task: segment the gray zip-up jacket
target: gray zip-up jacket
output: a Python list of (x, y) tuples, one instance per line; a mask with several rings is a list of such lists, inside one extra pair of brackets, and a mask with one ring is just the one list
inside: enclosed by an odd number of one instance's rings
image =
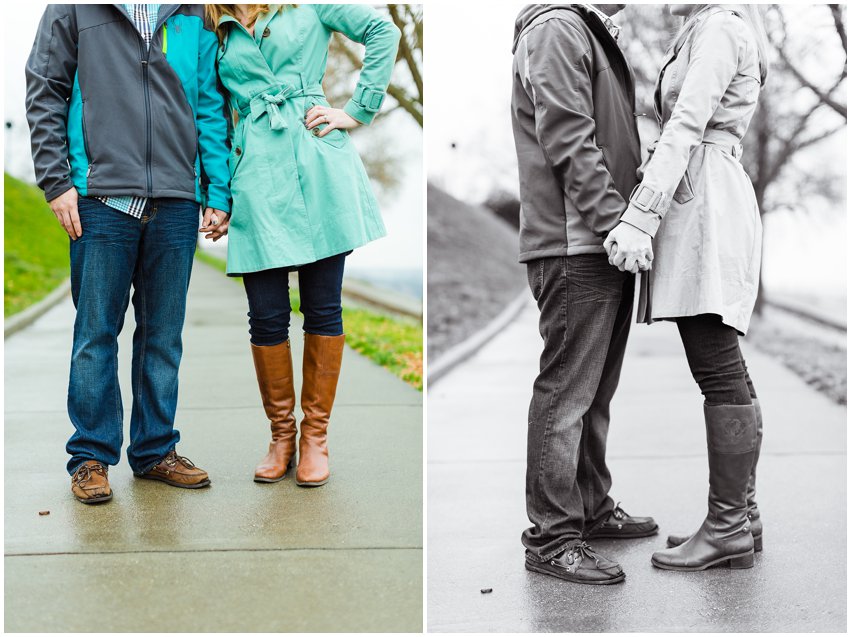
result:
[(81, 196), (127, 195), (192, 199), (225, 211), (230, 210), (227, 128), (223, 98), (218, 90), (215, 66), (217, 36), (205, 25), (203, 5), (162, 5), (149, 49), (122, 5), (79, 5), (48, 5), (42, 19), (26, 67), (27, 90), (26, 103), (37, 182), (49, 201), (75, 186)]
[(519, 166), (521, 210), (520, 262), (541, 258), (603, 252), (604, 236), (617, 225), (637, 180), (636, 170), (640, 164), (640, 143), (635, 120), (634, 81), (632, 71), (614, 39), (597, 16), (578, 5), (529, 5), (520, 12), (516, 22), (513, 71), (512, 122)]

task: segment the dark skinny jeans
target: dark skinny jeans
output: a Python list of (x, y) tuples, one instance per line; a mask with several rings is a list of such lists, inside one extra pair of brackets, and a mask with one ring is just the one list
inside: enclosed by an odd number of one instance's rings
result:
[(252, 344), (259, 346), (270, 346), (280, 344), (289, 338), (291, 307), (289, 293), (289, 272), (297, 268), (299, 280), (300, 310), (304, 317), (304, 332), (324, 336), (340, 336), (343, 332), (341, 297), (342, 283), (346, 254), (340, 254), (294, 268), (283, 267), (245, 274), (243, 278), (249, 306), (249, 330)]
[(691, 372), (701, 391), (707, 405), (749, 405), (757, 395), (747, 369), (739, 344), (739, 335), (735, 328), (723, 324), (720, 316), (712, 314), (703, 314), (698, 316), (676, 318), (676, 322), (679, 330)]

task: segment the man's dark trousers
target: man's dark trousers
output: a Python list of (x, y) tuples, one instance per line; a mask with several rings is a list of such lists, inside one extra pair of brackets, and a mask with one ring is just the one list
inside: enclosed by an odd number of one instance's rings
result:
[(610, 265), (605, 254), (581, 254), (576, 256), (542, 258), (527, 263), (528, 281), (540, 311), (539, 329), (544, 342), (539, 374), (534, 384), (528, 423), (526, 495), (528, 516), (533, 526), (523, 532), (522, 542), (532, 555), (543, 561), (560, 553), (568, 542), (581, 538), (586, 528), (608, 514), (614, 507), (608, 492), (611, 486), (611, 477), (605, 461), (606, 444), (609, 422), (609, 406), (618, 384), (628, 336), (634, 296), (634, 275), (622, 272)]

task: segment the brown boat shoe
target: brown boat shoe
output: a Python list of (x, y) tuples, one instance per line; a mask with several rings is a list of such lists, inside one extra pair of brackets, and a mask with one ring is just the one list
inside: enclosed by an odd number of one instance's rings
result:
[(86, 504), (94, 504), (106, 502), (112, 499), (113, 495), (108, 479), (108, 467), (96, 460), (88, 460), (78, 467), (71, 478), (71, 492), (77, 500)]
[(137, 478), (161, 481), (171, 486), (192, 489), (205, 487), (211, 484), (207, 472), (195, 466), (188, 458), (179, 455), (173, 449), (156, 465), (144, 474), (136, 474)]

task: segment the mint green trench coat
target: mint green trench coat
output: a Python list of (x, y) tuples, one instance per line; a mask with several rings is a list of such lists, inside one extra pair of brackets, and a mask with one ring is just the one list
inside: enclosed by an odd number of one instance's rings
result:
[(236, 20), (225, 15), (219, 23), (229, 23), (217, 56), (220, 81), (227, 91), (233, 119), (229, 162), (233, 203), (229, 230), (227, 273), (232, 276), (274, 268), (299, 266), (355, 249), (386, 234), (375, 197), (359, 156), (346, 131), (334, 130), (321, 138), (305, 127), (305, 113), (315, 105), (329, 105), (322, 89), (330, 36), (336, 31), (366, 46), (363, 67), (353, 95), (343, 110), (363, 124), (369, 124), (380, 109), (395, 63), (400, 33), (396, 26), (366, 5), (310, 5), (288, 6), (279, 12), (276, 4), (257, 19), (253, 36)]

